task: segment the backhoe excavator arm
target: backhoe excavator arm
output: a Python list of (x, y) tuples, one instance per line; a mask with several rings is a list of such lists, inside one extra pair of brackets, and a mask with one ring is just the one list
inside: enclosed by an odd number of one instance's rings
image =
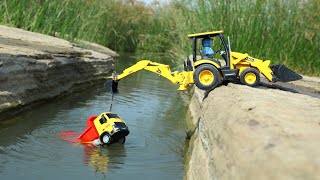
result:
[(144, 69), (157, 74), (171, 81), (172, 83), (180, 85), (178, 89), (183, 91), (186, 90), (189, 85), (194, 83), (193, 80), (193, 71), (185, 71), (181, 72), (175, 71), (176, 72), (171, 72), (170, 67), (171, 66), (159, 63), (158, 63), (147, 60), (142, 60), (133, 65), (126, 69), (120, 74), (115, 74), (112, 76), (107, 78), (112, 78), (113, 82), (113, 88), (118, 88), (116, 87), (116, 83), (120, 80), (134, 73)]

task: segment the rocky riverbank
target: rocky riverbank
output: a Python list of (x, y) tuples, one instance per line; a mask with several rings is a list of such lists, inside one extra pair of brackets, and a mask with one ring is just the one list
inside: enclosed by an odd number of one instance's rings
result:
[(65, 40), (37, 33), (30, 32), (15, 28), (4, 26), (0, 26), (0, 119), (12, 116), (24, 109), (32, 107), (32, 105), (40, 103), (48, 99), (56, 97), (73, 91), (84, 85), (90, 85), (110, 72), (113, 64), (113, 58), (118, 55), (109, 49), (98, 45), (82, 41), (81, 43), (86, 49), (81, 48), (77, 45), (71, 43)]
[[(230, 83), (226, 86), (222, 86), (215, 89), (206, 96), (205, 92), (196, 89), (190, 105), (191, 118), (187, 122), (188, 133), (191, 137), (186, 170), (186, 179), (319, 179), (320, 175), (320, 98), (276, 89), (271, 89), (263, 87), (255, 88)], [(311, 78), (305, 78), (306, 80), (294, 84), (313, 84), (313, 95), (319, 93), (318, 89), (320, 85), (319, 81), (308, 82)]]

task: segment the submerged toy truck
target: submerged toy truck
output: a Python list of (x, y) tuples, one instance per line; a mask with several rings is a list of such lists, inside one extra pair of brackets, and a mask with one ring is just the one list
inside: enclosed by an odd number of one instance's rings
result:
[(86, 129), (82, 132), (78, 138), (80, 141), (80, 143), (87, 143), (97, 145), (109, 145), (115, 143), (125, 144), (126, 137), (129, 133), (129, 131), (128, 127), (124, 121), (116, 114), (112, 112), (105, 112), (97, 116), (92, 116), (88, 118), (87, 123)]

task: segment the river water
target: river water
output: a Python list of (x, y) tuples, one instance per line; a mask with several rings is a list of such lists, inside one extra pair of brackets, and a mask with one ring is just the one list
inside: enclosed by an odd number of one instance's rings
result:
[[(119, 94), (115, 96), (112, 110), (125, 120), (128, 125), (130, 132), (124, 145), (116, 144), (106, 148), (91, 148), (78, 144), (71, 144), (60, 139), (58, 132), (72, 130), (81, 133), (85, 128), (87, 118), (92, 115), (97, 115), (110, 109), (111, 96), (105, 89), (102, 83), (79, 92), (54, 100), (25, 112), (15, 118), (0, 122), (0, 179), (101, 179), (182, 179), (184, 172), (184, 162), (186, 145), (185, 120), (188, 96), (182, 95), (175, 89), (179, 88), (163, 78), (149, 72), (143, 71), (120, 81)], [(124, 54), (117, 60), (116, 67), (119, 72), (126, 67), (135, 63), (136, 59), (131, 56)], [(155, 58), (157, 62), (170, 63), (165, 59)], [(151, 55), (148, 57), (157, 57)]]

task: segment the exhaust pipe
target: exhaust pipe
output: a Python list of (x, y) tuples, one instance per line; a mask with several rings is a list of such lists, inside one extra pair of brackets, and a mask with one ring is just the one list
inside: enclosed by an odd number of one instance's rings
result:
[(274, 65), (271, 65), (270, 67), (273, 73), (273, 81), (289, 82), (292, 81), (301, 80), (302, 78), (302, 76), (288, 68), (283, 64), (278, 64)]

